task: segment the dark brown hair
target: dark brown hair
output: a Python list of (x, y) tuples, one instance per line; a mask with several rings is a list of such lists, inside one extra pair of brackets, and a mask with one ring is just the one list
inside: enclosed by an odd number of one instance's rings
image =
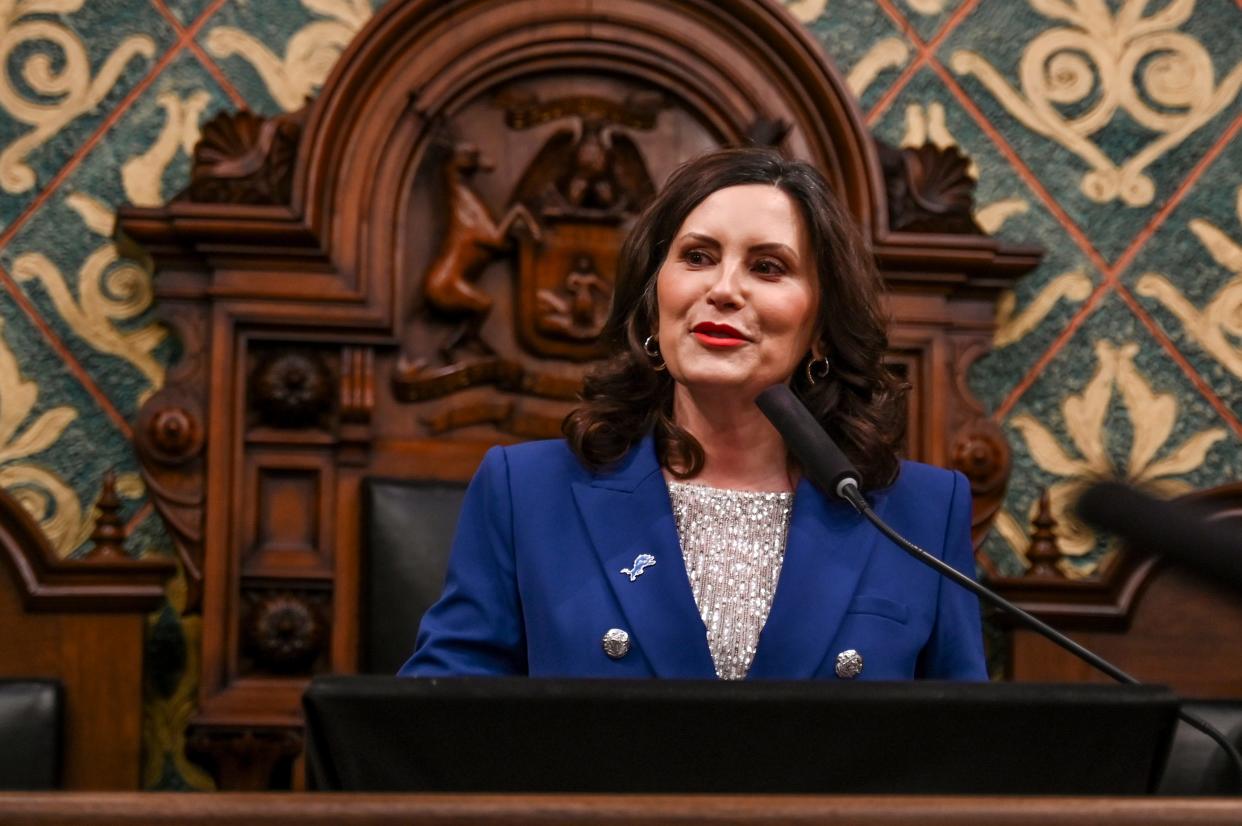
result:
[(649, 432), (653, 433), (660, 462), (679, 478), (693, 477), (702, 469), (705, 457), (698, 441), (673, 421), (673, 381), (667, 372), (657, 371), (642, 345), (658, 328), (656, 277), (683, 222), (696, 206), (715, 191), (736, 185), (767, 184), (778, 187), (796, 203), (804, 220), (817, 267), (820, 294), (816, 322), (817, 349), (831, 360), (829, 376), (810, 383), (803, 368), (794, 371), (790, 385), (859, 469), (865, 489), (890, 485), (898, 474), (898, 450), (905, 431), (904, 399), (906, 388), (882, 364), (887, 345), (885, 319), (880, 306), (881, 279), (856, 227), (819, 172), (805, 162), (787, 159), (771, 148), (748, 147), (717, 150), (679, 166), (636, 222), (620, 249), (612, 307), (601, 337), (613, 355), (586, 376), (581, 405), (566, 417), (562, 428), (572, 450), (585, 465), (598, 470), (618, 460)]

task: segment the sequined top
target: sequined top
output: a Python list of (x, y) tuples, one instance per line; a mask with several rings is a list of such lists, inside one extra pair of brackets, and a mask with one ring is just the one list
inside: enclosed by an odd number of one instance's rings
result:
[(685, 565), (696, 605), (706, 627), (708, 644), (718, 678), (732, 680), (747, 676), (756, 652), (758, 639), (769, 614), (784, 555), (793, 499), (792, 493), (742, 491), (671, 482), (668, 486)]

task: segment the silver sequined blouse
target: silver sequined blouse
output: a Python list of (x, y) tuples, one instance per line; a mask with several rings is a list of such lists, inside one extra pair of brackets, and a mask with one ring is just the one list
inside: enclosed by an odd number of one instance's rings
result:
[(671, 482), (668, 486), (685, 565), (696, 604), (706, 628), (708, 645), (718, 677), (729, 680), (742, 679), (748, 674), (756, 652), (758, 639), (769, 614), (784, 555), (793, 501), (793, 493), (742, 491)]

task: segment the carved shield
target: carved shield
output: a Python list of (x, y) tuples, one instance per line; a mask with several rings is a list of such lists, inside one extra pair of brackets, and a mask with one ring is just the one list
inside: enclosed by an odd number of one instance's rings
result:
[(535, 240), (529, 232), (521, 236), (516, 309), (518, 338), (529, 351), (540, 356), (586, 361), (602, 357), (605, 353), (598, 342), (611, 302), (617, 257), (623, 233), (620, 220), (613, 216), (596, 220), (544, 215), (541, 224), (542, 240)]

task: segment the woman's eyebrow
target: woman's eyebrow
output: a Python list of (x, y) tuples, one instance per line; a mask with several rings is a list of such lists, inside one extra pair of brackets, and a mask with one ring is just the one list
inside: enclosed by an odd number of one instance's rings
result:
[(795, 250), (786, 244), (778, 242), (769, 242), (751, 246), (749, 249), (753, 252), (780, 252), (796, 261), (798, 256)]
[(688, 239), (719, 247), (720, 245), (719, 241), (712, 237), (701, 233), (693, 232), (686, 232), (679, 240), (684, 240)]
[[(795, 263), (800, 261), (798, 254), (793, 248), (786, 244), (779, 242), (766, 242), (750, 246), (747, 252), (756, 253), (781, 253)], [(690, 240), (717, 248), (721, 246), (718, 240), (709, 235), (693, 231), (686, 233), (677, 240), (681, 242)]]

